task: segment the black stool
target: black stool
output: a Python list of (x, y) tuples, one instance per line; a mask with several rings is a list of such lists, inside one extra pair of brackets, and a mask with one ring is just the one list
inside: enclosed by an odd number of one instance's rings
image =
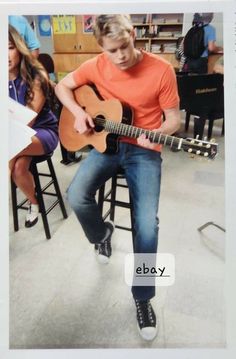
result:
[[(68, 217), (63, 200), (59, 186), (54, 168), (51, 157), (53, 153), (41, 156), (34, 156), (30, 166), (30, 170), (33, 174), (35, 185), (35, 192), (36, 192), (39, 205), (39, 210), (41, 214), (44, 227), (46, 238), (50, 240), (51, 236), (47, 216), (56, 205), (59, 204), (64, 218)], [(12, 206), (13, 214), (14, 230), (17, 231), (19, 230), (18, 215), (18, 209), (29, 209), (25, 205), (28, 200), (26, 199), (22, 200), (19, 204), (17, 201), (17, 187), (11, 178), (11, 184)], [(43, 195), (48, 195), (57, 197), (56, 199), (47, 210), (45, 206)], [(49, 173), (42, 173), (38, 171), (37, 164), (44, 161), (47, 161)], [(40, 176), (45, 177), (50, 177), (51, 179), (43, 188), (41, 185), (40, 180)], [(55, 192), (48, 192), (47, 190), (53, 183)]]
[(111, 179), (111, 187), (106, 193), (105, 189), (107, 181), (103, 186), (100, 187), (98, 194), (98, 205), (102, 214), (104, 209), (104, 203), (106, 202), (110, 203), (109, 208), (105, 214), (103, 214), (103, 219), (109, 218), (110, 220), (114, 221), (115, 217), (115, 210), (116, 206), (129, 209), (130, 211), (131, 227), (127, 227), (120, 225), (116, 224), (115, 227), (119, 229), (130, 231), (132, 232), (132, 239), (134, 245), (134, 224), (133, 209), (132, 200), (129, 192), (129, 200), (128, 202), (117, 200), (117, 188), (119, 187), (128, 188), (127, 184), (122, 183), (119, 181), (124, 179), (124, 173), (121, 168)]

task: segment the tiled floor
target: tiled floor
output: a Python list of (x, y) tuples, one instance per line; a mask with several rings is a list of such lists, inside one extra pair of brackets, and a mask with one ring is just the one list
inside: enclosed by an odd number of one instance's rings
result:
[[(65, 166), (60, 163), (60, 153), (59, 148), (54, 155), (54, 163), (69, 215), (69, 219), (63, 220), (59, 208), (55, 209), (49, 216), (51, 231), (53, 235), (51, 240), (46, 240), (41, 220), (36, 226), (30, 229), (24, 228), (24, 210), (20, 215), (20, 230), (14, 234), (10, 212), (10, 348), (168, 348), (225, 347), (225, 341), (224, 260), (224, 233), (212, 225), (200, 232), (196, 229), (207, 221), (214, 221), (224, 227), (224, 138), (220, 136), (221, 122), (214, 126), (214, 135), (219, 145), (219, 156), (213, 161), (190, 158), (188, 154), (171, 152), (168, 148), (163, 148), (163, 173), (159, 215), (160, 221), (159, 252), (169, 252), (174, 254), (176, 262), (176, 280), (174, 286), (157, 288), (157, 297), (152, 301), (158, 317), (159, 331), (155, 340), (150, 343), (144, 342), (139, 336), (136, 325), (135, 310), (129, 287), (124, 282), (124, 256), (131, 251), (131, 232), (116, 230), (113, 239), (113, 257), (106, 267), (98, 263), (92, 246), (86, 240), (80, 226), (66, 201), (66, 189), (79, 164)], [(127, 209), (117, 210), (116, 221), (124, 223), (128, 220)], [(120, 196), (125, 196), (125, 190), (120, 190)]]

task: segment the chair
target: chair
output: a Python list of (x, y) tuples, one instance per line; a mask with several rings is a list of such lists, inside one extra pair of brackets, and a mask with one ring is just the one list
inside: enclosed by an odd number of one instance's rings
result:
[[(51, 239), (51, 235), (47, 215), (54, 209), (57, 204), (59, 204), (62, 212), (63, 218), (67, 218), (68, 217), (63, 200), (51, 157), (52, 157), (52, 152), (51, 154), (40, 156), (35, 156), (32, 161), (30, 169), (33, 175), (35, 184), (35, 190), (37, 197), (39, 205), (39, 211), (40, 211), (44, 227), (45, 234), (47, 239)], [(19, 209), (28, 209), (25, 205), (28, 199), (25, 199), (18, 203), (17, 198), (17, 187), (12, 179), (11, 181), (12, 207), (13, 212), (13, 216), (14, 230), (19, 231), (18, 212)], [(47, 195), (56, 197), (55, 201), (51, 205), (48, 209), (46, 209), (44, 200), (43, 195)], [(37, 164), (46, 161), (48, 166), (49, 172), (47, 173), (43, 173), (38, 171)], [(49, 177), (50, 181), (43, 187), (41, 186), (40, 177)], [(54, 192), (50, 192), (46, 190), (52, 185), (54, 185)]]
[(102, 213), (104, 212), (104, 204), (105, 202), (109, 203), (109, 207), (106, 213), (103, 214), (103, 219), (108, 218), (113, 221), (115, 220), (115, 211), (116, 207), (120, 207), (129, 209), (130, 213), (131, 227), (122, 226), (122, 225), (115, 224), (115, 227), (119, 229), (130, 231), (132, 232), (132, 239), (134, 245), (134, 226), (133, 211), (132, 200), (129, 192), (129, 201), (127, 202), (117, 199), (117, 188), (119, 187), (128, 189), (128, 185), (121, 182), (124, 178), (124, 173), (122, 169), (118, 169), (120, 170), (111, 178), (111, 185), (108, 191), (106, 192), (106, 183), (102, 186), (100, 188), (98, 192), (98, 205)]
[[(54, 66), (54, 62), (52, 58), (49, 54), (45, 53), (40, 53), (38, 57), (38, 61), (42, 64), (48, 73), (52, 81), (56, 83), (55, 70)], [(71, 163), (72, 162), (77, 162), (81, 159), (82, 155), (78, 156), (77, 156), (76, 152), (70, 152), (66, 150), (64, 146), (63, 146), (60, 141), (60, 146), (62, 158), (61, 163), (62, 163), (66, 165)], [(58, 118), (59, 120), (62, 107), (62, 105), (58, 99), (57, 98), (57, 103), (56, 108), (54, 112), (57, 118)]]
[[(203, 74), (199, 75), (195, 74), (189, 74), (177, 73), (177, 81), (180, 100), (180, 109), (184, 110), (186, 111), (185, 130), (187, 131), (189, 126), (190, 116), (193, 115), (200, 118), (196, 121), (196, 125), (194, 129), (194, 138), (197, 134), (201, 138), (203, 134), (205, 122), (207, 118), (209, 122), (208, 127), (208, 139), (211, 139), (214, 121), (218, 119), (224, 118), (224, 99), (223, 74)], [(221, 134), (224, 135), (224, 119)]]

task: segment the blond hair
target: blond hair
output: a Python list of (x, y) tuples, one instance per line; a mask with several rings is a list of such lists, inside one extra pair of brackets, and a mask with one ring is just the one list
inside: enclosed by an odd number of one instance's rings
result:
[(133, 29), (133, 26), (129, 15), (124, 15), (114, 14), (112, 15), (100, 15), (96, 17), (94, 26), (93, 27), (93, 31), (96, 38), (100, 46), (101, 45), (102, 47), (102, 40), (104, 36), (117, 40), (126, 39), (129, 35)]

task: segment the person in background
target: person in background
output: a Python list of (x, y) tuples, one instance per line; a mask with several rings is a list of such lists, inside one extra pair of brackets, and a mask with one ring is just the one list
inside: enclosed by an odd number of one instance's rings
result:
[(38, 57), (39, 53), (40, 43), (35, 33), (29, 23), (27, 19), (23, 16), (9, 16), (9, 24), (15, 28), (19, 33), (22, 37), (26, 43), (33, 56)]
[(13, 180), (29, 200), (29, 204), (25, 222), (25, 227), (31, 227), (37, 223), (39, 208), (35, 192), (33, 177), (29, 169), (33, 156), (43, 155), (53, 152), (58, 143), (58, 121), (51, 109), (51, 102), (53, 98), (54, 91), (49, 80), (48, 75), (43, 67), (32, 54), (29, 50), (25, 42), (15, 28), (9, 25), (9, 48), (8, 52), (9, 62), (9, 96), (16, 101), (32, 109), (39, 114), (28, 124), (37, 132), (32, 138), (32, 143), (23, 150), (10, 161), (9, 166), (11, 172), (11, 176)]
[[(94, 123), (91, 117), (75, 100), (73, 92), (76, 88), (86, 84), (91, 84), (95, 85), (102, 98), (109, 100), (115, 98), (129, 105), (134, 111), (134, 126), (156, 131), (164, 135), (174, 133), (180, 126), (179, 100), (175, 73), (172, 65), (156, 55), (134, 48), (135, 32), (129, 17), (125, 15), (101, 15), (96, 17), (94, 28), (94, 33), (99, 45), (103, 47), (103, 52), (94, 58), (90, 59), (60, 81), (56, 87), (56, 94), (65, 107), (69, 109), (75, 118), (74, 128), (81, 134), (92, 134), (94, 129)], [(118, 153), (113, 154), (101, 153), (92, 148), (87, 158), (83, 160), (68, 190), (68, 199), (90, 243), (98, 246), (98, 260), (107, 264), (112, 253), (111, 240), (115, 225), (110, 221), (104, 222), (101, 212), (95, 200), (95, 192), (122, 167), (124, 171), (133, 203), (134, 223), (134, 253), (156, 254), (158, 241), (158, 219), (157, 215), (160, 191), (161, 169), (161, 146), (150, 142), (143, 132), (137, 139), (125, 137), (120, 138)], [(157, 333), (156, 315), (150, 301), (155, 295), (155, 285), (140, 286), (132, 286), (132, 292), (137, 312), (137, 321), (140, 334), (146, 340), (153, 340)], [(163, 111), (166, 116), (163, 122)]]
[(196, 59), (191, 59), (185, 58), (185, 63), (182, 69), (182, 71), (193, 73), (197, 73), (202, 74), (208, 72), (208, 59), (209, 53), (215, 53), (223, 50), (222, 47), (216, 46), (216, 31), (214, 27), (210, 24), (213, 19), (214, 13), (195, 13), (192, 22), (192, 26), (204, 26), (204, 41), (205, 49), (202, 54), (200, 58)]

